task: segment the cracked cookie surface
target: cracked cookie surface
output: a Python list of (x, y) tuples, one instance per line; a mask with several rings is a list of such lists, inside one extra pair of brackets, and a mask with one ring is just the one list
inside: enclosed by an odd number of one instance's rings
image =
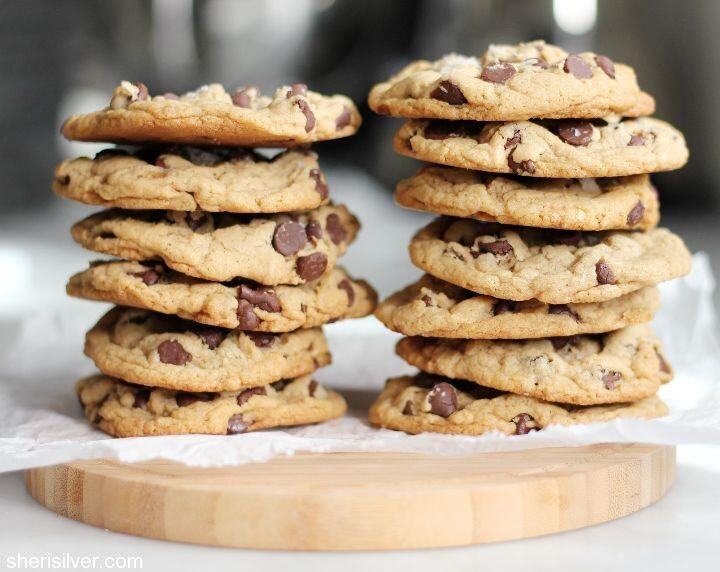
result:
[(101, 152), (93, 159), (82, 157), (65, 161), (56, 168), (53, 189), (59, 196), (91, 205), (136, 209), (246, 213), (268, 213), (297, 211), (314, 209), (328, 202), (328, 188), (314, 152), (287, 151), (269, 159), (244, 149), (183, 147), (176, 146), (165, 148), (143, 148), (132, 154), (122, 149), (108, 149)]
[(209, 392), (191, 393), (133, 385), (105, 375), (96, 375), (80, 380), (75, 387), (87, 419), (102, 431), (117, 437), (129, 437), (186, 434), (237, 434), (268, 428), (316, 423), (340, 417), (346, 411), (346, 404), (341, 395), (320, 385), (309, 376), (279, 381), (266, 386), (250, 388), (242, 391), (213, 393)]
[(653, 98), (640, 90), (634, 70), (629, 66), (614, 62), (607, 57), (590, 52), (570, 54), (558, 47), (541, 41), (513, 45), (492, 45), (480, 58), (449, 54), (435, 61), (417, 61), (407, 66), (386, 81), (374, 86), (368, 97), (369, 107), (375, 112), (399, 117), (494, 121), (503, 120), (523, 120), (533, 118), (597, 118), (612, 115), (636, 116), (653, 114), (655, 107)]
[(116, 307), (108, 312), (86, 335), (85, 351), (102, 373), (136, 384), (188, 391), (228, 391), (263, 385), (283, 379), (308, 374), (331, 362), (326, 340), (320, 328), (302, 329), (290, 333), (276, 334), (231, 330), (193, 323), (176, 317), (135, 309)]
[(659, 306), (660, 298), (656, 288), (648, 287), (604, 302), (581, 304), (548, 304), (535, 300), (516, 302), (480, 295), (425, 274), (421, 279), (390, 296), (378, 306), (375, 315), (389, 329), (410, 336), (480, 339), (518, 339), (551, 337), (612, 331), (631, 325), (650, 321)]
[(661, 384), (672, 379), (672, 371), (664, 357), (661, 343), (648, 325), (642, 324), (603, 334), (521, 340), (457, 340), (413, 337), (400, 339), (396, 349), (399, 356), (412, 365), (425, 372), (473, 382), (483, 386), (547, 401), (585, 405), (635, 401), (655, 394)]
[(412, 263), (433, 276), (475, 292), (503, 299), (519, 301), (535, 299), (552, 304), (583, 303), (604, 301), (687, 274), (690, 270), (691, 256), (681, 239), (666, 229), (658, 228), (645, 233), (624, 231), (608, 231), (592, 233), (513, 227), (471, 220), (442, 217), (420, 230), (412, 239), (409, 249)]
[(345, 207), (328, 205), (316, 210), (288, 215), (245, 216), (223, 213), (164, 211), (136, 211), (111, 209), (89, 216), (72, 227), (72, 238), (87, 249), (129, 260), (143, 261), (161, 259), (169, 267), (184, 274), (204, 279), (223, 282), (241, 277), (266, 285), (289, 284), (295, 285), (318, 279), (335, 265), (337, 259), (354, 239), (359, 229), (359, 222)]
[(668, 123), (654, 118), (641, 118), (595, 122), (570, 120), (540, 122), (526, 121), (495, 123), (412, 120), (405, 123), (395, 135), (394, 144), (395, 150), (404, 155), (432, 163), (497, 173), (513, 173), (524, 176), (559, 178), (613, 177), (673, 170), (682, 167), (687, 161), (689, 154), (683, 135)]
[(336, 267), (317, 280), (301, 285), (267, 287), (248, 282), (222, 284), (189, 277), (168, 269), (161, 264), (119, 261), (93, 263), (88, 269), (71, 277), (66, 289), (69, 295), (155, 311), (214, 326), (264, 332), (288, 332), (300, 328), (312, 328), (335, 320), (362, 317), (371, 313), (376, 306), (377, 294), (365, 281), (352, 279), (342, 268)]
[(621, 178), (579, 179), (540, 179), (490, 175), (486, 173), (455, 168), (430, 166), (422, 169), (413, 176), (399, 182), (395, 194), (396, 203), (404, 207), (439, 214), (521, 226), (593, 231), (615, 229), (646, 230), (656, 227), (660, 217), (657, 192), (646, 174)]
[(287, 147), (349, 136), (356, 132), (361, 122), (360, 115), (351, 99), (341, 95), (325, 96), (309, 90), (302, 84), (279, 87), (271, 97), (263, 96), (257, 87), (248, 86), (229, 93), (219, 84), (211, 84), (179, 96), (175, 94), (150, 95), (145, 84), (123, 81), (114, 91), (108, 107), (92, 113), (70, 117), (63, 125), (62, 134), (70, 140), (122, 143), (175, 143), (179, 144), (263, 147)]
[(369, 416), (370, 422), (378, 426), (414, 434), (425, 432), (470, 435), (481, 435), (495, 430), (508, 435), (522, 435), (554, 425), (575, 425), (606, 422), (622, 418), (650, 419), (667, 415), (668, 409), (658, 397), (654, 396), (630, 403), (581, 407), (550, 403), (524, 396), (500, 392), (468, 382), (435, 376), (420, 374), (413, 377), (407, 376), (390, 379), (370, 410)]

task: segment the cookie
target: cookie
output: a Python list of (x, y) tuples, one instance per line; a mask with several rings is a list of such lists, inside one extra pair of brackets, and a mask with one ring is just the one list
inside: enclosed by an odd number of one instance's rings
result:
[(361, 122), (360, 114), (351, 100), (343, 95), (325, 96), (309, 90), (303, 83), (278, 88), (272, 96), (263, 96), (256, 86), (247, 86), (230, 93), (219, 84), (210, 84), (180, 96), (169, 93), (151, 96), (145, 84), (123, 81), (114, 91), (108, 107), (88, 114), (70, 117), (62, 127), (62, 134), (70, 140), (136, 144), (141, 143), (175, 143), (179, 144), (266, 147), (288, 147), (350, 136), (356, 132)]
[(166, 148), (143, 148), (134, 153), (119, 149), (106, 149), (92, 159), (82, 157), (62, 162), (56, 169), (52, 188), (59, 196), (91, 205), (129, 209), (149, 209), (245, 213), (272, 213), (314, 209), (328, 202), (328, 188), (323, 174), (320, 170), (315, 153), (307, 151), (290, 151), (277, 155), (271, 160), (244, 149), (183, 147), (178, 146)]
[(661, 344), (648, 324), (642, 324), (603, 334), (521, 340), (460, 340), (414, 337), (400, 339), (396, 349), (398, 355), (410, 364), (426, 372), (471, 381), (483, 386), (547, 401), (586, 405), (635, 401), (655, 394), (661, 384), (672, 379), (672, 371), (663, 355)]
[(606, 422), (623, 418), (647, 419), (665, 416), (669, 410), (656, 395), (631, 403), (581, 407), (544, 402), (530, 397), (500, 392), (468, 382), (421, 374), (414, 377), (407, 376), (389, 379), (385, 388), (371, 408), (369, 414), (369, 421), (378, 426), (414, 434), (425, 432), (471, 435), (479, 435), (494, 431), (510, 435), (522, 435), (554, 425), (575, 425)]
[(395, 192), (395, 201), (403, 207), (440, 214), (515, 225), (572, 230), (594, 231), (616, 229), (634, 229), (647, 230), (655, 227), (659, 220), (659, 203), (657, 193), (646, 174), (622, 178), (554, 179), (521, 178), (496, 175), (448, 167), (429, 166), (422, 169), (410, 178), (400, 181)]
[(666, 229), (660, 228), (645, 233), (624, 231), (608, 231), (591, 233), (506, 226), (472, 220), (441, 217), (419, 231), (412, 239), (409, 249), (412, 262), (427, 273), (472, 291), (502, 299), (521, 301), (536, 299), (549, 304), (586, 303), (604, 301), (687, 274), (690, 270), (691, 256), (681, 239)]
[(323, 206), (316, 210), (288, 215), (281, 214), (249, 217), (224, 213), (164, 211), (135, 211), (111, 209), (90, 216), (73, 226), (72, 235), (76, 242), (90, 250), (130, 260), (163, 260), (168, 267), (187, 275), (214, 281), (227, 281), (240, 277), (268, 285), (287, 284), (301, 284), (318, 279), (335, 265), (337, 259), (354, 239), (359, 229), (359, 221), (343, 206)]
[(588, 122), (583, 120), (529, 121), (499, 123), (411, 120), (404, 124), (395, 136), (394, 145), (397, 152), (424, 161), (463, 168), (500, 173), (514, 173), (525, 176), (558, 178), (614, 177), (678, 169), (686, 163), (689, 155), (683, 135), (668, 123), (654, 118), (632, 119)]
[(312, 328), (335, 320), (362, 317), (371, 313), (375, 307), (377, 298), (375, 291), (364, 281), (353, 280), (343, 269), (336, 267), (317, 280), (303, 285), (267, 287), (249, 282), (216, 283), (185, 276), (159, 264), (119, 261), (93, 263), (88, 269), (73, 276), (66, 287), (68, 295), (155, 311), (214, 326), (264, 332), (288, 332), (300, 328)]
[(184, 434), (236, 434), (276, 427), (316, 423), (340, 417), (346, 411), (346, 404), (341, 395), (320, 385), (309, 376), (279, 381), (266, 386), (250, 388), (240, 391), (192, 393), (132, 385), (104, 375), (95, 375), (78, 381), (76, 390), (87, 419), (102, 431), (117, 437), (131, 437)]
[(598, 118), (610, 115), (637, 116), (653, 114), (655, 107), (653, 98), (639, 89), (634, 70), (629, 66), (613, 62), (609, 57), (589, 52), (570, 54), (558, 47), (541, 41), (511, 45), (492, 45), (480, 58), (449, 54), (435, 61), (418, 61), (409, 65), (388, 80), (373, 87), (368, 100), (370, 108), (378, 113), (400, 117), (491, 121), (524, 120), (534, 118)]
[(193, 323), (175, 317), (142, 310), (117, 307), (108, 312), (86, 335), (85, 352), (95, 363), (102, 373), (136, 384), (188, 391), (232, 391), (266, 384), (287, 378), (308, 374), (330, 363), (330, 355), (324, 335), (320, 329), (302, 329), (282, 334), (259, 333), (225, 329)]
[(650, 286), (604, 302), (581, 304), (548, 304), (535, 300), (516, 302), (480, 295), (425, 274), (421, 279), (389, 297), (380, 304), (374, 315), (389, 329), (410, 336), (479, 339), (516, 339), (564, 336), (612, 331), (631, 325), (650, 321), (659, 307), (660, 297), (656, 288)]

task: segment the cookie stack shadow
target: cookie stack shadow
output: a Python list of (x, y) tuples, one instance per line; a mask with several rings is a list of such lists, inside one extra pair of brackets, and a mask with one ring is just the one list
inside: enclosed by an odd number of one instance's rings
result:
[(648, 323), (660, 305), (656, 284), (690, 272), (690, 256), (681, 239), (658, 226), (660, 201), (647, 173), (680, 168), (689, 157), (682, 134), (665, 122), (647, 116), (654, 112), (654, 99), (639, 89), (632, 68), (593, 53), (571, 54), (541, 41), (511, 46), (492, 46), (479, 58), (451, 54), (435, 62), (416, 62), (371, 90), (370, 107), (379, 113), (408, 119), (393, 140), (397, 152), (431, 163), (397, 186), (395, 198), (401, 206), (442, 215), (415, 235), (409, 247), (411, 261), (427, 274), (382, 302), (375, 315), (390, 329), (408, 336), (399, 341), (396, 352), (421, 373), (390, 379), (369, 413), (375, 425), (413, 433), (428, 431), (474, 435), (492, 431), (520, 435), (555, 424), (570, 425), (629, 418), (650, 418), (665, 415), (668, 409), (655, 393), (673, 377), (660, 343)]
[[(190, 433), (233, 434), (267, 428), (319, 422), (341, 416), (347, 407), (341, 395), (315, 382), (312, 372), (332, 361), (321, 325), (338, 320), (369, 315), (376, 306), (376, 294), (366, 282), (354, 279), (336, 263), (356, 237), (360, 223), (343, 205), (333, 205), (316, 154), (307, 147), (310, 143), (353, 135), (361, 123), (355, 105), (345, 96), (323, 96), (300, 84), (282, 87), (268, 98), (252, 85), (229, 94), (217, 83), (180, 96), (170, 93), (151, 97), (144, 84), (121, 82), (106, 109), (69, 119), (62, 128), (68, 139), (121, 144), (98, 153), (93, 159), (82, 157), (63, 162), (56, 169), (53, 188), (58, 195), (90, 205), (109, 207), (73, 225), (72, 236), (83, 247), (118, 259), (95, 262), (69, 280), (66, 291), (72, 296), (117, 304), (86, 334), (85, 351), (102, 373), (78, 381), (77, 392), (89, 422), (115, 437)], [(259, 153), (254, 148), (281, 148), (278, 153)]]

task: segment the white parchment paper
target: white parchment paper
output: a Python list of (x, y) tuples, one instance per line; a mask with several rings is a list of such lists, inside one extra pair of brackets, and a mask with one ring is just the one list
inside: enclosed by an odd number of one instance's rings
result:
[(574, 446), (605, 442), (641, 442), (671, 444), (696, 443), (720, 443), (720, 351), (712, 295), (715, 284), (706, 255), (697, 254), (691, 276), (662, 286), (663, 306), (654, 322), (676, 372), (675, 380), (661, 389), (661, 395), (671, 408), (670, 416), (656, 420), (620, 420), (610, 423), (571, 427), (552, 427), (523, 436), (486, 435), (479, 437), (448, 436), (429, 434), (414, 436), (370, 427), (365, 418), (366, 411), (387, 377), (413, 371), (393, 354), (397, 336), (386, 331), (373, 318), (339, 323), (326, 328), (335, 363), (316, 374), (319, 381), (342, 390), (352, 407), (346, 417), (320, 425), (231, 436), (178, 436), (113, 439), (90, 427), (83, 418), (73, 388), (76, 379), (94, 371), (91, 363), (81, 355), (82, 340), (88, 325), (87, 316), (42, 314), (22, 322), (0, 354), (0, 471), (15, 470), (86, 458), (115, 457), (129, 462), (161, 458), (198, 466), (217, 466), (266, 461), (272, 457), (304, 451), (321, 452), (371, 451), (458, 454), (555, 446)]

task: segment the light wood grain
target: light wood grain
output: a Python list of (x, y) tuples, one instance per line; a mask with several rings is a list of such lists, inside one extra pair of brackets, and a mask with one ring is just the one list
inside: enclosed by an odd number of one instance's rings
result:
[(591, 447), (552, 449), (455, 457), (365, 453), (309, 454), (232, 468), (199, 469), (161, 461), (132, 464), (106, 460), (85, 461), (26, 471), (27, 489), (36, 500), (56, 513), (88, 524), (140, 536), (210, 545), (291, 550), (364, 550), (456, 546), (529, 537), (583, 527), (626, 516), (657, 501), (671, 488), (675, 471), (675, 447), (644, 445), (600, 445)]

